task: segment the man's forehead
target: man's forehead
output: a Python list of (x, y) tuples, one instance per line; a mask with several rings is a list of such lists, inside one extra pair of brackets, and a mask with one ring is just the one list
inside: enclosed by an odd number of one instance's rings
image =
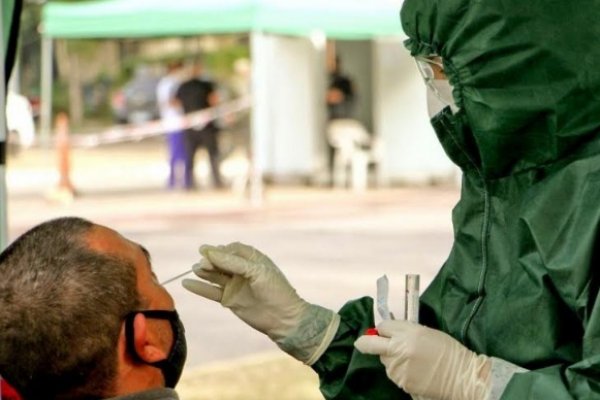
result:
[(105, 252), (109, 252), (124, 245), (121, 242), (125, 240), (115, 231), (109, 228), (99, 225), (94, 225), (85, 235), (85, 239), (89, 246), (93, 249)]
[(126, 238), (116, 231), (110, 228), (100, 225), (95, 225), (90, 231), (86, 238), (89, 245), (92, 249), (119, 257), (123, 257), (131, 259), (135, 259), (139, 257), (141, 252), (149, 265), (151, 259), (149, 251), (141, 245)]

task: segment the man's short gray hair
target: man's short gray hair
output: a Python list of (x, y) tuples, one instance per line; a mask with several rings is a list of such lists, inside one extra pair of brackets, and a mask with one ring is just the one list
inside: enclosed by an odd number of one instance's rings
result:
[(25, 399), (85, 399), (102, 398), (111, 394), (116, 373), (118, 340), (123, 317), (139, 307), (135, 266), (131, 262), (91, 250), (86, 244), (85, 237), (95, 225), (81, 218), (67, 217), (49, 221), (30, 229), (0, 254), (0, 374), (19, 391)]

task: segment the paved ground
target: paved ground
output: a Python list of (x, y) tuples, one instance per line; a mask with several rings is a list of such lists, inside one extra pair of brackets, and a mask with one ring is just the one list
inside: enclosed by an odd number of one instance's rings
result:
[[(422, 287), (427, 285), (447, 255), (451, 241), (450, 214), (459, 192), (450, 187), (402, 188), (371, 190), (359, 195), (344, 191), (299, 187), (268, 187), (262, 207), (253, 207), (244, 196), (228, 191), (167, 192), (163, 189), (166, 176), (165, 154), (161, 142), (151, 141), (72, 152), (73, 181), (80, 195), (69, 203), (52, 202), (47, 195), (56, 184), (54, 154), (39, 149), (28, 151), (9, 159), (8, 170), (9, 206), (9, 231), (13, 238), (35, 223), (61, 215), (79, 215), (110, 226), (147, 247), (152, 254), (154, 267), (160, 279), (165, 279), (188, 269), (198, 258), (196, 248), (203, 243), (219, 244), (238, 240), (252, 244), (270, 255), (306, 300), (337, 309), (348, 299), (375, 294), (375, 280), (384, 273), (390, 278), (393, 293), (391, 299), (392, 310), (401, 315), (404, 273), (421, 273)], [(180, 387), (184, 399), (271, 399), (310, 400), (319, 398), (315, 377), (310, 370), (284, 356), (262, 335), (245, 326), (219, 305), (197, 297), (183, 290), (177, 281), (167, 285), (174, 297), (187, 330), (189, 355), (185, 378)], [(205, 164), (200, 163), (198, 174), (205, 174)]]

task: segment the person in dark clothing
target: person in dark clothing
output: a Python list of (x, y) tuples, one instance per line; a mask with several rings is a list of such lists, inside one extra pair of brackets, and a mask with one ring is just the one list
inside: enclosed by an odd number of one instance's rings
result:
[(346, 118), (352, 118), (353, 114), (353, 107), (355, 94), (353, 81), (341, 71), (341, 61), (339, 57), (336, 57), (335, 61), (330, 69), (329, 82), (326, 99), (327, 100), (328, 114), (330, 120)]
[[(204, 147), (208, 150), (214, 187), (221, 188), (223, 185), (219, 169), (220, 163), (220, 154), (218, 142), (218, 136), (220, 129), (213, 119), (207, 124), (200, 127), (193, 127), (186, 129), (184, 142), (187, 155), (186, 166), (186, 177), (190, 177), (186, 183), (186, 189), (192, 189), (195, 187), (194, 176), (195, 153), (199, 147)], [(196, 63), (193, 68), (192, 75), (190, 79), (182, 83), (176, 93), (176, 98), (179, 102), (185, 114), (187, 114), (209, 108), (215, 106), (218, 102), (218, 98), (215, 83), (202, 77), (203, 68), (201, 63)]]

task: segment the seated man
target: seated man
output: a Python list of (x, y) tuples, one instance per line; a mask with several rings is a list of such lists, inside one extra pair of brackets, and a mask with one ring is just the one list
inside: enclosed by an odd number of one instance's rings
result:
[(0, 373), (26, 399), (103, 399), (107, 398), (148, 399), (178, 399), (173, 388), (179, 379), (186, 358), (186, 345), (183, 327), (174, 308), (173, 299), (157, 281), (151, 267), (149, 254), (144, 248), (110, 229), (79, 218), (60, 218), (42, 224), (25, 233), (0, 254)]

